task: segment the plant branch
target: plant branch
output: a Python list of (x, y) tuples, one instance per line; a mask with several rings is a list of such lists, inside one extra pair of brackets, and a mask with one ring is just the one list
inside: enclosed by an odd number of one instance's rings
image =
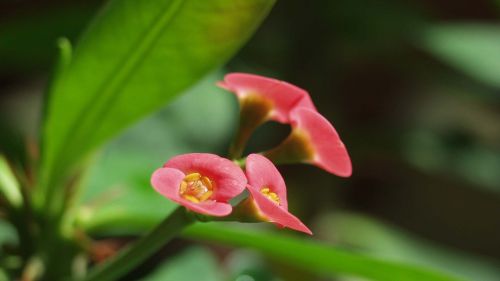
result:
[(148, 234), (121, 252), (110, 260), (92, 270), (82, 281), (108, 281), (116, 280), (134, 268), (157, 251), (166, 243), (172, 239), (186, 227), (194, 222), (193, 217), (190, 216), (183, 207), (179, 207), (155, 228)]

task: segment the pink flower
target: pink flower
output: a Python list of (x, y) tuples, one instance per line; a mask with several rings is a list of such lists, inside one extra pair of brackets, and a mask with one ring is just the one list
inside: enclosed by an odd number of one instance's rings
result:
[(339, 137), (337, 132), (327, 119), (315, 111), (307, 108), (298, 108), (292, 112), (290, 117), (291, 121), (292, 131), (288, 138), (284, 141), (276, 148), (264, 153), (265, 156), (279, 163), (285, 163), (304, 162), (316, 165), (325, 170), (333, 174), (344, 177), (349, 177), (352, 172), (352, 168), (351, 161), (345, 146)]
[(266, 221), (273, 222), (282, 227), (286, 227), (312, 235), (312, 232), (295, 216), (288, 212), (288, 209), (285, 182), (273, 163), (263, 156), (256, 154), (252, 154), (247, 157), (246, 164), (246, 173), (249, 183), (247, 187), (251, 195), (250, 201), (252, 200), (257, 210), (259, 217)]
[(253, 74), (237, 73), (226, 74), (224, 81), (219, 82), (218, 85), (223, 88), (236, 94), (244, 111), (244, 105), (247, 107), (251, 106), (254, 111), (259, 110), (264, 116), (259, 118), (266, 120), (273, 120), (282, 123), (289, 123), (290, 112), (296, 107), (303, 98), (307, 99), (303, 104), (303, 106), (314, 108), (307, 92), (296, 86), (286, 82)]
[(243, 172), (239, 167), (229, 160), (213, 154), (201, 153), (191, 153), (177, 156), (171, 159), (161, 168), (154, 172), (151, 179), (151, 183), (157, 192), (191, 210), (202, 214), (214, 216), (225, 216), (231, 213), (233, 207), (227, 202), (242, 192), (245, 188), (247, 181)]

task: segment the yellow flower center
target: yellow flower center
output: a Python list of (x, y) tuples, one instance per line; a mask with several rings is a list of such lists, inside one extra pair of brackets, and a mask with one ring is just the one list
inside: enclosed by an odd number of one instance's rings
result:
[(215, 188), (215, 184), (208, 177), (204, 176), (199, 173), (191, 173), (186, 175), (181, 183), (179, 192), (182, 197), (192, 202), (197, 203), (203, 202), (211, 198), (213, 194)]
[(260, 191), (262, 194), (278, 205), (280, 204), (280, 199), (278, 195), (276, 193), (271, 191), (270, 188), (267, 187), (263, 187)]

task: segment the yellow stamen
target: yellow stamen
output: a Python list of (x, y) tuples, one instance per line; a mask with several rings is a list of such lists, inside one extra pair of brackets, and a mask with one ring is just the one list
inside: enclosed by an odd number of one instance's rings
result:
[(199, 203), (200, 201), (201, 200), (197, 200), (199, 199), (195, 197), (187, 194), (184, 194), (183, 197), (188, 200), (195, 203)]
[(180, 187), (180, 192), (181, 194), (185, 193), (188, 185), (187, 182), (183, 181), (182, 180)]
[(188, 182), (192, 181), (196, 181), (200, 179), (201, 178), (201, 174), (197, 173), (191, 173), (187, 175), (184, 179), (184, 181)]
[(190, 201), (194, 203), (198, 203), (203, 202), (210, 199), (213, 194), (215, 187), (215, 183), (205, 176), (203, 176), (199, 173), (191, 173), (186, 175), (180, 185), (179, 190), (179, 194), (185, 199)]
[(260, 191), (262, 194), (275, 203), (279, 205), (280, 203), (280, 199), (278, 195), (274, 192), (270, 191), (270, 188), (266, 187), (263, 187)]
[(213, 193), (213, 191), (208, 191), (202, 195), (199, 199), (200, 201), (204, 201), (211, 197)]
[(202, 183), (210, 190), (212, 189), (212, 183), (208, 177), (204, 176), (201, 179)]
[(269, 197), (274, 201), (279, 203), (280, 200), (276, 193), (269, 193)]

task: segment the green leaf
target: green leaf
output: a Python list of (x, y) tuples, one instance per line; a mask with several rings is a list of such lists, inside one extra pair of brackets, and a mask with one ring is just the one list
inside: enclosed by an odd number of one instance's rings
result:
[[(54, 189), (82, 157), (145, 115), (160, 108), (168, 101), (230, 58), (249, 37), (272, 7), (274, 0), (215, 0), (209, 1), (187, 0), (112, 0), (94, 21), (74, 49), (71, 63), (56, 78), (52, 84), (47, 102), (42, 139), (42, 160), (40, 176), (41, 186), (39, 192), (50, 198)], [(186, 114), (193, 114), (187, 107)]]
[(218, 271), (216, 258), (209, 250), (199, 247), (193, 247), (186, 250), (180, 254), (158, 266), (158, 268), (151, 274), (145, 278), (141, 279), (141, 281), (177, 281), (181, 280), (186, 281), (194, 281), (198, 280), (207, 281), (216, 281), (223, 280)]
[(371, 280), (396, 281), (404, 280), (409, 281), (457, 281), (463, 279), (442, 273), (434, 270), (412, 265), (387, 261), (340, 249), (314, 241), (307, 237), (301, 239), (288, 236), (256, 231), (248, 228), (238, 227), (231, 227), (225, 224), (217, 223), (206, 223), (204, 224), (197, 224), (189, 228), (184, 232), (184, 236), (198, 240), (214, 242), (229, 246), (252, 248), (276, 260), (301, 269), (315, 272), (319, 274), (332, 276), (349, 275), (367, 278)]
[(422, 45), (428, 50), (440, 59), (476, 79), (482, 82), (495, 87), (500, 87), (500, 25), (472, 24), (467, 24), (456, 24), (442, 25), (430, 28), (424, 35)]
[(20, 186), (15, 176), (10, 168), (6, 158), (0, 154), (0, 198), (4, 197), (12, 207), (19, 208), (22, 204), (22, 197), (21, 193)]

